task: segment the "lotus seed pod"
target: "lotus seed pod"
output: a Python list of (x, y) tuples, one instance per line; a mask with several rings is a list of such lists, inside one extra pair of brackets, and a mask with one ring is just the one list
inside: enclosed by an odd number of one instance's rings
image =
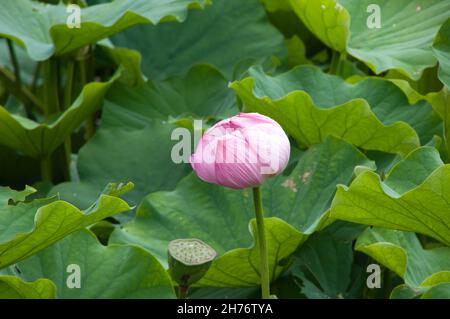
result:
[(202, 278), (209, 268), (216, 255), (216, 251), (211, 247), (199, 239), (178, 239), (170, 242), (168, 248), (169, 272), (172, 278), (178, 285), (188, 287)]

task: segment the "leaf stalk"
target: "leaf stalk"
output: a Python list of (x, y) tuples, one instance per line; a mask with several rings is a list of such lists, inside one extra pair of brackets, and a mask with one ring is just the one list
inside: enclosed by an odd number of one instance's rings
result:
[(333, 51), (332, 59), (331, 62), (329, 70), (329, 74), (341, 76), (343, 73), (344, 62), (346, 59), (346, 53), (344, 50), (343, 52)]
[(270, 279), (268, 259), (268, 254), (266, 238), (264, 223), (264, 218), (262, 204), (262, 200), (261, 191), (259, 187), (255, 187), (253, 190), (253, 195), (255, 210), (258, 237), (260, 254), (260, 275), (261, 281), (262, 299), (270, 299)]

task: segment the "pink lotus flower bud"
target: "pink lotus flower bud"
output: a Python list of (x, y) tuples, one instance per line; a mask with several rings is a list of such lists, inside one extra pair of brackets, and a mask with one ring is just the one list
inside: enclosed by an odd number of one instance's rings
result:
[(290, 144), (287, 136), (279, 124), (270, 118), (257, 113), (240, 113), (235, 116), (217, 123), (206, 132), (199, 142), (195, 153), (191, 155), (190, 160), (193, 169), (202, 180), (209, 182), (236, 189), (260, 186), (268, 177), (280, 174), (287, 166), (290, 154)]

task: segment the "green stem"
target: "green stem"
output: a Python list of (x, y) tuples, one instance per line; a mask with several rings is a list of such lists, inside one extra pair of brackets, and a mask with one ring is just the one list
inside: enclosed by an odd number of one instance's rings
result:
[(37, 84), (39, 77), (41, 62), (37, 62), (35, 68), (33, 75), (33, 79), (31, 85), (30, 90), (33, 94), (36, 93)]
[(444, 112), (443, 116), (444, 128), (443, 127), (444, 133), (444, 140), (447, 153), (447, 162), (450, 162), (450, 91), (446, 88), (443, 89), (442, 98), (444, 106)]
[(254, 200), (257, 229), (259, 245), (260, 253), (260, 272), (262, 295), (262, 299), (270, 299), (270, 280), (268, 258), (268, 253), (266, 239), (265, 234), (264, 221), (261, 192), (259, 187), (255, 187), (253, 190), (253, 194)]
[[(7, 39), (7, 43), (10, 59), (14, 69), (15, 81), (16, 90), (19, 96), (18, 97), (23, 100), (22, 93), (23, 95), (20, 67), (15, 51), (13, 42), (9, 39)], [(30, 108), (30, 102), (28, 101), (23, 104), (28, 118), (32, 118), (32, 114)]]
[[(73, 87), (74, 73), (74, 67), (75, 63), (71, 58), (67, 63), (66, 75), (66, 79), (64, 93), (64, 103), (63, 107), (65, 111), (71, 106), (72, 102)], [(69, 135), (67, 139), (64, 141), (65, 157), (67, 164), (69, 168), (71, 159), (72, 147), (71, 136)]]
[[(43, 96), (43, 109), (45, 120), (49, 120), (54, 113), (57, 112), (55, 104), (58, 99), (58, 95), (55, 89), (56, 83), (57, 85), (56, 76), (54, 70), (54, 61), (48, 60), (42, 63), (42, 70), (44, 79)], [(53, 178), (53, 167), (51, 157), (51, 155), (45, 155), (41, 160), (41, 177), (43, 181), (51, 182)]]
[(95, 133), (95, 123), (94, 114), (91, 114), (86, 120), (85, 124), (86, 126), (86, 139), (88, 140), (93, 137), (93, 136)]
[(52, 181), (52, 168), (51, 161), (49, 157), (43, 157), (41, 160), (41, 178), (43, 181), (50, 182)]
[(69, 60), (67, 64), (66, 75), (66, 80), (64, 94), (64, 110), (68, 109), (71, 105), (72, 101), (73, 79), (74, 73), (74, 62), (73, 60)]
[(188, 287), (184, 285), (180, 285), (178, 288), (178, 299), (186, 299), (187, 297), (188, 291)]
[(60, 109), (59, 105), (58, 84), (58, 75), (56, 61), (51, 59), (44, 62), (42, 66), (44, 77), (44, 102), (43, 100), (44, 114), (47, 121), (53, 115), (59, 113)]
[(10, 57), (12, 65), (13, 65), (15, 75), (17, 88), (18, 91), (21, 91), (22, 84), (21, 80), (20, 71), (20, 67), (17, 59), (12, 41), (9, 39), (7, 39), (7, 43)]
[[(87, 58), (85, 58), (79, 62), (79, 73), (80, 77), (81, 89), (82, 91), (88, 80), (87, 77), (87, 70), (86, 64), (87, 66)], [(85, 137), (87, 141), (89, 139), (94, 135), (95, 131), (95, 123), (94, 114), (92, 114), (86, 119), (85, 124), (85, 128), (86, 132)]]
[(329, 70), (329, 74), (337, 75), (341, 75), (343, 71), (343, 63), (346, 59), (346, 53), (345, 51), (341, 52), (341, 53), (337, 51), (333, 51), (332, 59), (331, 62)]
[(16, 76), (12, 72), (7, 69), (0, 67), (0, 79), (11, 94), (16, 96), (18, 98), (26, 105), (34, 105), (41, 110), (43, 109), (42, 103), (29, 89), (24, 86), (21, 87), (21, 91), (18, 90), (16, 83)]
[[(44, 79), (44, 88), (43, 93), (44, 99), (44, 104), (43, 102), (45, 121), (51, 121), (53, 117), (58, 116), (61, 112), (61, 105), (64, 103), (61, 98), (60, 93), (60, 68), (58, 60), (52, 58), (42, 63), (42, 71)], [(69, 168), (70, 154), (67, 159), (66, 152), (66, 145), (61, 145), (51, 154), (45, 154), (46, 158), (42, 160), (42, 179), (54, 182), (64, 180), (64, 181), (69, 179)]]

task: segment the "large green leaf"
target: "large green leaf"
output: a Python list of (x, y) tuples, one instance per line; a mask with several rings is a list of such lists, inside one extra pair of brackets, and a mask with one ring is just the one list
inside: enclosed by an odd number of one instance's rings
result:
[(429, 287), (420, 287), (414, 288), (409, 286), (405, 284), (400, 285), (394, 288), (390, 296), (391, 299), (412, 299), (416, 298), (427, 299), (450, 299), (450, 282), (443, 282), (436, 285)]
[(334, 0), (320, 0), (316, 1), (300, 0), (289, 0), (291, 7), (297, 15), (301, 18), (303, 22), (309, 29), (313, 33), (323, 42), (330, 47), (338, 51), (344, 51), (346, 47), (346, 43), (349, 32), (349, 13), (340, 5)]
[(154, 26), (139, 26), (115, 36), (112, 40), (116, 45), (136, 49), (142, 53), (144, 74), (153, 79), (162, 79), (172, 75), (185, 73), (193, 64), (207, 63), (216, 66), (229, 79), (233, 77), (233, 70), (238, 63), (244, 60), (261, 60), (274, 55), (286, 55), (282, 35), (271, 25), (266, 16), (262, 4), (257, 0), (215, 0), (212, 5), (201, 11), (191, 12), (187, 20), (182, 24), (169, 24)]
[(2, 202), (0, 204), (0, 269), (26, 258), (34, 254), (70, 234), (107, 217), (129, 210), (131, 209), (126, 202), (116, 196), (133, 186), (129, 184), (122, 186), (111, 186), (107, 189), (107, 193), (101, 195), (95, 203), (84, 212), (69, 203), (53, 198), (36, 200), (29, 202), (8, 203), (8, 197), (14, 201), (21, 200), (30, 193), (29, 189), (11, 195), (11, 190), (7, 188), (0, 188)]
[(13, 149), (21, 151), (30, 156), (35, 158), (39, 158), (47, 156), (53, 152), (86, 118), (100, 107), (104, 95), (120, 73), (118, 73), (107, 82), (95, 82), (87, 84), (73, 104), (57, 118), (51, 121), (42, 123), (38, 123), (27, 118), (17, 115), (9, 113), (6, 109), (0, 106), (0, 143)]
[(31, 58), (40, 61), (45, 60), (54, 55), (61, 55), (108, 37), (134, 25), (145, 23), (157, 24), (161, 22), (172, 21), (184, 21), (186, 17), (188, 8), (203, 8), (210, 0), (120, 0), (81, 9), (80, 28), (68, 28), (67, 21), (71, 13), (66, 12), (66, 5), (52, 5), (26, 0), (18, 0), (16, 1), (2, 1), (0, 13), (0, 35), (12, 39), (25, 47)]
[(368, 228), (364, 233), (360, 235), (355, 246), (356, 250), (363, 252), (391, 270), (404, 279), (405, 284), (413, 288), (428, 287), (444, 282), (450, 282), (450, 247), (442, 247), (426, 250), (422, 248), (422, 246), (414, 233), (391, 230), (380, 228)]
[[(27, 280), (34, 280), (38, 278), (48, 278), (56, 284), (58, 298), (171, 298), (175, 297), (170, 277), (165, 270), (154, 257), (141, 248), (134, 246), (121, 246), (117, 245), (105, 246), (101, 245), (92, 233), (86, 230), (82, 230), (73, 234), (35, 255), (15, 265), (20, 272), (19, 276)], [(78, 265), (80, 273), (80, 288), (69, 287), (67, 283), (72, 272), (67, 269), (71, 265)]]
[[(292, 8), (312, 32), (326, 44), (337, 51), (346, 51), (355, 57), (363, 61), (377, 74), (392, 69), (396, 69), (414, 79), (419, 79), (423, 70), (436, 64), (436, 60), (431, 52), (431, 44), (441, 24), (449, 17), (450, 7), (450, 2), (443, 0), (430, 0), (425, 2), (418, 0), (398, 0), (394, 1), (382, 0), (363, 0), (359, 1), (347, 0), (290, 0)], [(380, 29), (367, 23), (373, 13), (373, 5), (378, 6), (381, 19)]]
[(300, 145), (307, 146), (321, 142), (329, 135), (334, 135), (367, 150), (377, 150), (392, 153), (407, 154), (419, 145), (419, 139), (413, 128), (419, 132), (423, 143), (428, 142), (440, 129), (440, 120), (426, 101), (422, 101), (412, 106), (400, 89), (389, 81), (369, 78), (360, 81), (355, 84), (349, 84), (339, 77), (325, 74), (319, 68), (311, 66), (301, 66), (283, 74), (272, 77), (265, 74), (258, 67), (250, 70), (250, 77), (240, 81), (233, 82), (231, 86), (243, 101), (245, 110), (258, 112), (273, 117)]
[[(397, 69), (414, 79), (419, 79), (424, 69), (435, 65), (436, 61), (431, 52), (430, 46), (441, 24), (449, 17), (450, 5), (449, 1), (433, 0), (424, 2), (419, 0), (405, 0), (395, 1), (379, 0), (375, 1), (369, 0), (358, 1), (338, 0), (347, 9), (351, 17), (350, 30), (350, 38), (348, 42), (348, 52), (354, 56), (366, 62), (377, 74), (390, 69)], [(368, 28), (366, 23), (368, 15), (367, 8), (370, 4), (378, 4), (381, 9), (381, 28)]]
[(46, 279), (39, 279), (36, 281), (31, 283), (22, 281), (21, 279), (13, 276), (0, 276), (0, 299), (51, 299), (55, 298), (55, 292), (56, 288), (54, 284), (50, 280)]
[(125, 48), (117, 48), (109, 41), (103, 40), (100, 46), (102, 50), (101, 51), (105, 56), (101, 58), (97, 57), (98, 60), (104, 59), (108, 61), (109, 58), (117, 66), (122, 66), (120, 79), (119, 80), (120, 82), (132, 87), (136, 87), (145, 83), (147, 79), (142, 73), (141, 66), (141, 62), (142, 58), (140, 53), (134, 50), (129, 49)]
[(288, 0), (260, 0), (265, 6), (267, 11), (269, 11), (269, 12), (281, 10), (282, 11), (287, 11), (291, 9), (290, 4)]
[(125, 127), (142, 128), (155, 119), (167, 120), (169, 117), (220, 118), (233, 115), (237, 112), (235, 97), (232, 91), (227, 88), (228, 82), (218, 70), (208, 65), (197, 65), (181, 76), (175, 76), (163, 81), (151, 81), (134, 88), (121, 84), (115, 84), (108, 93), (102, 118), (102, 128)]
[[(253, 219), (250, 224), (250, 230), (254, 238), (254, 242), (251, 248), (240, 248), (229, 251), (214, 261), (206, 274), (197, 284), (198, 286), (221, 287), (247, 287), (258, 286), (261, 281), (259, 269), (260, 269), (259, 244), (257, 236), (256, 222)], [(296, 250), (300, 243), (304, 241), (305, 236), (281, 219), (272, 217), (273, 218), (265, 218), (266, 235), (270, 276), (270, 282), (274, 281), (289, 265), (288, 258)]]
[[(442, 130), (444, 134), (439, 134), (433, 138), (434, 142), (428, 144), (435, 145), (439, 148), (440, 140), (442, 135), (442, 142), (445, 143), (442, 147), (443, 150), (447, 143), (447, 149), (450, 149), (450, 111), (450, 90), (445, 86), (441, 87), (437, 92), (432, 91), (427, 93), (419, 93), (422, 84), (395, 78), (389, 80), (400, 88), (406, 95), (411, 104), (421, 101), (427, 101), (432, 107), (435, 112), (442, 120), (443, 128)], [(420, 82), (428, 83), (428, 79), (425, 75)], [(445, 158), (447, 156), (448, 150), (441, 153)]]
[(446, 116), (445, 113), (446, 105), (449, 103), (450, 99), (448, 92), (444, 85), (440, 91), (436, 92), (430, 92), (424, 95), (418, 92), (416, 88), (412, 86), (410, 82), (403, 79), (388, 79), (393, 83), (401, 89), (408, 98), (408, 100), (412, 105), (422, 100), (428, 101), (432, 106), (435, 112), (444, 120)]
[(164, 81), (150, 81), (133, 89), (116, 82), (109, 92), (103, 110), (101, 126), (97, 133), (79, 152), (77, 163), (80, 183), (66, 183), (57, 186), (51, 193), (59, 192), (62, 198), (84, 208), (110, 180), (132, 181), (136, 186), (135, 190), (124, 197), (137, 205), (150, 192), (173, 189), (178, 181), (188, 173), (188, 165), (174, 163), (171, 157), (172, 148), (179, 141), (171, 139), (172, 133), (176, 126), (167, 122), (173, 122), (172, 117), (219, 118), (235, 113), (237, 109), (233, 92), (227, 88), (227, 80), (214, 68), (205, 65), (194, 67), (184, 75), (171, 78)]
[[(403, 194), (412, 189), (418, 186), (435, 170), (443, 165), (443, 163), (437, 150), (432, 147), (422, 147), (410, 153), (404, 160), (397, 163), (386, 175), (384, 183), (387, 186), (398, 194)], [(414, 175), (410, 173), (414, 171)]]
[[(321, 299), (358, 297), (359, 295), (352, 290), (362, 278), (355, 279), (352, 273), (353, 261), (353, 240), (364, 230), (364, 226), (341, 222), (336, 222), (322, 231), (312, 235), (294, 254), (294, 262), (291, 268), (293, 274), (301, 280), (300, 287), (303, 294), (310, 298), (317, 298)], [(358, 269), (360, 275), (362, 270)]]
[(24, 190), (20, 191), (15, 190), (8, 187), (1, 187), (0, 190), (0, 207), (4, 207), (8, 205), (10, 202), (14, 203), (18, 202), (25, 201), (26, 197), (32, 194), (36, 191), (35, 189), (29, 186), (26, 186)]
[(391, 292), (389, 298), (392, 299), (412, 299), (418, 297), (422, 292), (428, 290), (425, 288), (412, 288), (405, 284), (403, 284), (396, 286)]
[[(91, 196), (99, 192), (109, 180), (116, 180), (120, 181), (131, 180), (137, 187), (124, 197), (137, 205), (145, 195), (154, 191), (172, 189), (181, 178), (187, 174), (188, 170), (187, 164), (175, 164), (171, 158), (171, 150), (176, 141), (171, 141), (171, 133), (176, 127), (170, 124), (156, 122), (141, 129), (130, 129), (126, 127), (113, 129), (102, 129), (80, 150), (77, 162), (81, 185), (81, 190), (87, 187), (87, 191), (96, 190)], [(79, 193), (71, 187), (78, 183), (66, 183), (56, 187), (51, 193), (59, 192), (62, 198), (67, 200), (82, 204), (80, 201), (87, 202), (83, 195), (86, 191)]]
[(441, 164), (438, 152), (432, 148), (424, 147), (415, 151), (394, 167), (386, 181), (382, 182), (380, 178), (376, 173), (366, 170), (358, 175), (349, 187), (342, 185), (338, 186), (337, 192), (332, 204), (331, 217), (358, 223), (372, 225), (406, 231), (418, 232), (432, 237), (450, 246), (450, 166)]
[[(247, 273), (251, 272), (248, 258), (240, 258), (252, 254), (252, 250), (244, 249), (228, 252), (233, 249), (251, 246), (252, 242), (247, 230), (249, 220), (254, 216), (251, 191), (247, 190), (233, 190), (203, 182), (193, 174), (180, 181), (175, 191), (169, 192), (159, 192), (148, 195), (138, 209), (136, 218), (112, 233), (111, 242), (118, 243), (136, 243), (149, 250), (165, 264), (167, 257), (166, 251), (168, 242), (173, 239), (194, 237), (201, 239), (214, 247), (221, 257), (219, 266), (237, 263), (234, 269), (241, 269)], [(284, 222), (276, 220), (270, 222), (274, 229), (280, 228), (284, 231), (269, 235), (271, 248), (280, 246), (280, 251), (291, 251), (294, 243), (302, 240), (298, 232), (304, 237), (326, 224), (327, 212), (337, 183), (349, 183), (354, 167), (358, 165), (370, 165), (365, 156), (350, 145), (338, 139), (330, 138), (323, 144), (313, 147), (304, 154), (295, 169), (287, 176), (279, 176), (268, 181), (263, 185), (263, 203), (266, 215), (281, 218)], [(237, 281), (226, 274), (227, 280), (220, 276), (218, 270), (213, 272), (214, 278), (209, 277), (207, 282), (222, 281), (222, 285), (234, 285)], [(292, 241), (282, 242), (284, 232), (293, 234)], [(251, 277), (254, 284), (257, 277), (254, 273)], [(291, 230), (287, 222), (296, 228)], [(239, 285), (244, 285), (243, 277)], [(272, 264), (272, 270), (276, 266)]]
[(450, 283), (441, 283), (429, 289), (423, 294), (421, 298), (424, 299), (450, 299)]
[(439, 75), (440, 80), (450, 89), (450, 17), (442, 26), (439, 32), (434, 41), (433, 46), (433, 51), (440, 64)]

